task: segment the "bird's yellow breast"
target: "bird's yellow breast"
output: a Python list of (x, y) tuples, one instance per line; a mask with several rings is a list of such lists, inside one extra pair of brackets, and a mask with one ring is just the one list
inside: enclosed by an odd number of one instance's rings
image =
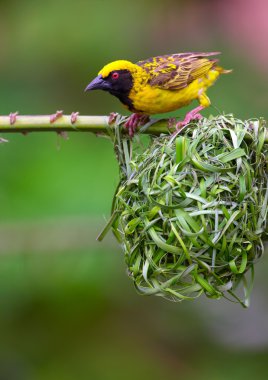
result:
[(158, 87), (154, 87), (147, 83), (146, 85), (140, 86), (137, 91), (134, 86), (130, 92), (129, 97), (132, 100), (135, 112), (147, 114), (149, 115), (173, 111), (189, 104), (195, 99), (199, 99), (200, 103), (201, 104), (206, 107), (210, 104), (208, 99), (205, 95), (205, 90), (213, 84), (219, 75), (218, 70), (210, 70), (205, 76), (195, 80), (186, 87), (180, 90), (166, 90)]

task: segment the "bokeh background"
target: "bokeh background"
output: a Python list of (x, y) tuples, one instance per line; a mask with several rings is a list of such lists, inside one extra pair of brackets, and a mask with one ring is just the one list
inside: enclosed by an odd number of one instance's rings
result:
[[(151, 379), (267, 379), (268, 329), (267, 273), (268, 267), (267, 254), (257, 266), (251, 306), (247, 311), (230, 302), (201, 299), (191, 303), (174, 304), (157, 297), (146, 298), (137, 295), (126, 273), (123, 254), (111, 234), (101, 243), (96, 243), (95, 238), (109, 216), (112, 197), (118, 181), (118, 169), (110, 140), (83, 133), (70, 135), (67, 141), (54, 134), (10, 135), (8, 144), (0, 144), (0, 380)], [(213, 106), (203, 114), (234, 113), (238, 118), (268, 117), (268, 25), (267, 21), (268, 5), (267, 0), (184, 0), (131, 0), (1, 0), (0, 7), (0, 114), (18, 111), (22, 114), (49, 114), (61, 109), (66, 113), (79, 110), (81, 114), (107, 114), (112, 111), (125, 112), (118, 101), (107, 94), (98, 92), (84, 94), (84, 88), (102, 66), (115, 59), (127, 59), (135, 61), (155, 55), (186, 51), (222, 51), (221, 62), (224, 67), (234, 69), (233, 74), (221, 78), (209, 92)]]

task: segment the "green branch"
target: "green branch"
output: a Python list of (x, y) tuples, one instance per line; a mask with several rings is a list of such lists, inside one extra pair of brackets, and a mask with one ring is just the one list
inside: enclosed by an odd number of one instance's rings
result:
[[(107, 128), (113, 128), (114, 124), (109, 124), (109, 116), (83, 116), (65, 115), (58, 113), (60, 114), (48, 115), (20, 115), (12, 114), (8, 116), (0, 116), (0, 133), (18, 133), (41, 132), (91, 132), (95, 134), (107, 134)], [(167, 121), (161, 120), (148, 128), (144, 133), (157, 135), (163, 133), (169, 133)]]
[[(77, 113), (73, 113), (70, 115), (64, 115), (60, 110), (58, 112), (52, 115), (23, 115), (11, 114), (7, 116), (0, 116), (0, 134), (7, 133), (21, 133), (26, 134), (32, 132), (90, 132), (96, 134), (108, 134), (107, 128), (113, 128), (115, 124), (108, 122), (112, 119), (108, 116), (81, 116)], [(147, 127), (141, 130), (141, 133), (156, 135), (159, 135), (163, 133), (169, 133), (172, 131), (169, 127), (169, 123), (168, 119), (155, 119), (155, 122)], [(266, 130), (265, 142), (268, 142), (268, 130)], [(259, 123), (256, 119), (255, 126)]]

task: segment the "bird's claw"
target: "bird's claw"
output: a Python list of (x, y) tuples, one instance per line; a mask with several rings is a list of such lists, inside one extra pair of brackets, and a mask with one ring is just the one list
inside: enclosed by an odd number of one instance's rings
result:
[(143, 125), (148, 121), (148, 117), (147, 115), (133, 114), (128, 118), (128, 119), (126, 123), (125, 124), (125, 128), (129, 129), (128, 130), (129, 136), (132, 138), (134, 135), (137, 128), (138, 127)]
[(177, 122), (175, 128), (176, 126), (176, 131), (177, 133), (181, 131), (181, 129), (188, 125), (191, 121), (195, 120), (199, 120), (203, 118), (203, 116), (199, 113), (204, 107), (200, 105), (191, 111), (187, 113), (184, 120), (182, 121)]
[(198, 113), (199, 114), (195, 114), (192, 118), (189, 117), (188, 119), (187, 117), (182, 121), (177, 122), (176, 125), (176, 129), (177, 131), (182, 129), (184, 127), (188, 125), (191, 121), (195, 120), (199, 120), (203, 118), (203, 116), (202, 115)]
[(132, 138), (134, 136), (135, 130), (136, 129), (138, 125), (139, 115), (137, 114), (132, 114), (128, 119), (125, 124), (125, 128), (129, 129), (128, 130), (129, 136)]

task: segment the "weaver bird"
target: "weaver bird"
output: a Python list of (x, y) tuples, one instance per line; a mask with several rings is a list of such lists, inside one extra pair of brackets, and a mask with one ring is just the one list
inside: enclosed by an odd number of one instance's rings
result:
[(211, 104), (210, 100), (206, 94), (206, 90), (214, 83), (220, 74), (224, 73), (228, 73), (232, 70), (225, 70), (218, 65), (218, 60), (210, 57), (220, 54), (219, 52), (190, 52), (159, 56), (140, 61), (135, 64), (129, 61), (123, 60), (118, 60), (105, 65), (100, 71), (95, 79), (86, 87), (85, 91), (100, 89), (108, 92), (115, 96), (133, 113), (127, 121), (126, 126), (129, 130), (129, 134), (133, 136), (136, 127), (150, 115), (164, 113), (173, 111), (189, 104), (197, 98), (199, 106), (187, 113), (184, 120), (177, 123), (176, 128), (177, 130), (186, 125), (192, 120), (202, 118), (199, 112)]

